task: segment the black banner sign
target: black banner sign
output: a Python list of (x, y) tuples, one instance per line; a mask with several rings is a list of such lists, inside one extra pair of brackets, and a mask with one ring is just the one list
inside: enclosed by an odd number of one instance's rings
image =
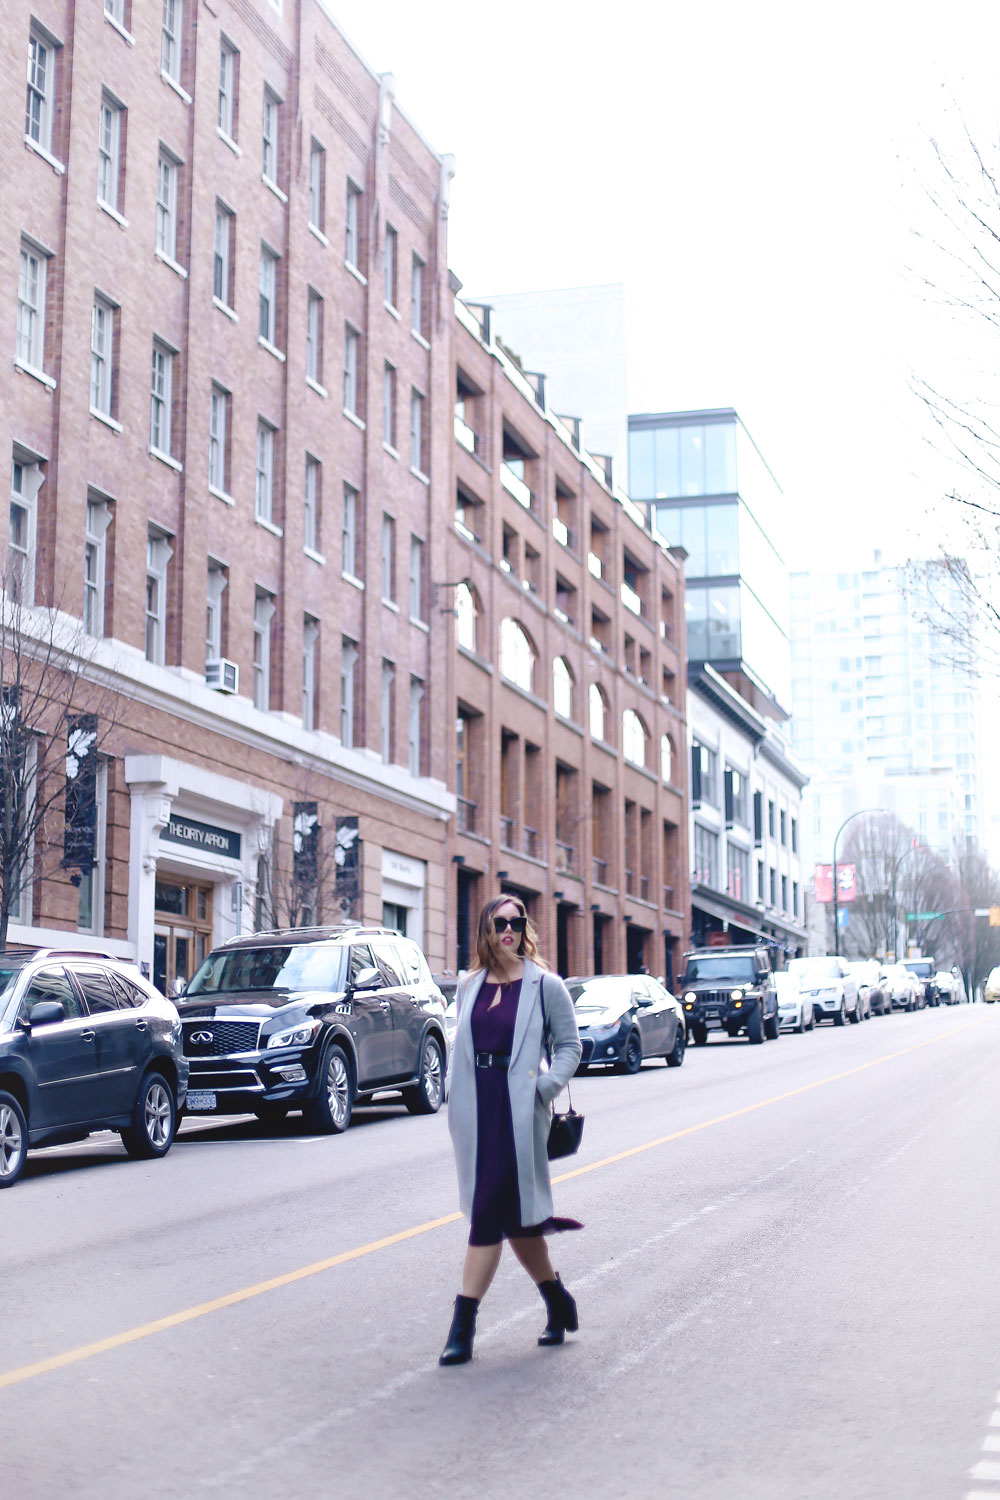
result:
[(96, 863), (97, 785), (97, 751), (98, 721), (96, 715), (87, 714), (69, 719), (67, 732), (65, 818), (63, 866), (79, 869), (82, 873), (90, 871)]

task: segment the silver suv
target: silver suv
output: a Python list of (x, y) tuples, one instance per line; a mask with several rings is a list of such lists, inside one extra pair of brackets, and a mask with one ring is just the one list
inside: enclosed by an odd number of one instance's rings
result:
[(233, 939), (211, 952), (176, 1000), (191, 1077), (185, 1109), (203, 1114), (251, 1113), (272, 1124), (299, 1110), (310, 1132), (339, 1133), (348, 1127), (354, 1105), (384, 1091), (398, 1092), (411, 1113), (435, 1113), (442, 1103), (447, 1054), (444, 1001), (417, 944), (388, 928), (349, 926), (279, 930)]

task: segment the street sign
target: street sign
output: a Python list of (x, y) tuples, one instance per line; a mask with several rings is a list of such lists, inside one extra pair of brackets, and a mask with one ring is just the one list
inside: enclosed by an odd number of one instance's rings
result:
[(935, 920), (943, 918), (946, 913), (940, 912), (920, 912), (914, 913), (910, 912), (906, 914), (906, 922), (914, 922)]

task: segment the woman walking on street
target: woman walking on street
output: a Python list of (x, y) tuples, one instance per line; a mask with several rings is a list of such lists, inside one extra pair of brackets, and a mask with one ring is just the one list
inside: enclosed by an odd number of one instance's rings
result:
[(547, 1151), (552, 1102), (568, 1083), (580, 1062), (581, 1050), (573, 1003), (561, 978), (548, 972), (538, 954), (536, 934), (519, 898), (504, 895), (486, 903), (478, 921), (476, 967), (461, 981), (456, 995), (458, 1018), (453, 1043), (448, 1119), (458, 1170), (460, 1206), (471, 1222), (460, 1295), (456, 1299), (452, 1325), (440, 1364), (462, 1364), (471, 1358), (478, 1306), (497, 1272), (504, 1238), (539, 1289), (548, 1313), (547, 1326), (537, 1342), (542, 1345), (562, 1344), (565, 1332), (578, 1329), (577, 1306), (551, 1265), (545, 1234), (583, 1227), (574, 1220), (554, 1218)]

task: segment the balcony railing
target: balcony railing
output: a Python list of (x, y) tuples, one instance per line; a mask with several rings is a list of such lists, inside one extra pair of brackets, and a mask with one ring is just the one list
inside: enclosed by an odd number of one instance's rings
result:
[(570, 534), (568, 526), (555, 514), (552, 519), (552, 532), (555, 540), (565, 547), (569, 547), (570, 543)]
[(537, 859), (541, 857), (541, 840), (538, 830), (526, 824), (523, 828), (523, 851), (526, 856)]
[(478, 445), (478, 436), (472, 427), (467, 424), (463, 418), (456, 414), (454, 418), (454, 431), (456, 440), (468, 453), (475, 453)]
[(588, 569), (593, 576), (599, 579), (603, 578), (604, 574), (603, 564), (601, 558), (591, 550), (588, 554)]
[(571, 844), (557, 839), (556, 844), (556, 869), (567, 871), (573, 871), (575, 864), (575, 847)]
[(456, 798), (457, 808), (457, 827), (459, 832), (468, 833), (475, 833), (476, 826), (477, 804), (469, 799), (460, 796)]
[(620, 596), (622, 604), (638, 617), (643, 613), (641, 597), (629, 584), (623, 581), (620, 586)]
[(500, 821), (500, 838), (501, 846), (507, 849), (514, 850), (514, 821), (511, 817), (501, 816)]
[(607, 861), (596, 856), (592, 856), (592, 878), (595, 883), (601, 885), (607, 885), (607, 874), (608, 870)]
[(510, 467), (507, 463), (503, 462), (500, 467), (500, 476), (503, 487), (527, 510), (531, 510), (533, 496), (529, 487)]

